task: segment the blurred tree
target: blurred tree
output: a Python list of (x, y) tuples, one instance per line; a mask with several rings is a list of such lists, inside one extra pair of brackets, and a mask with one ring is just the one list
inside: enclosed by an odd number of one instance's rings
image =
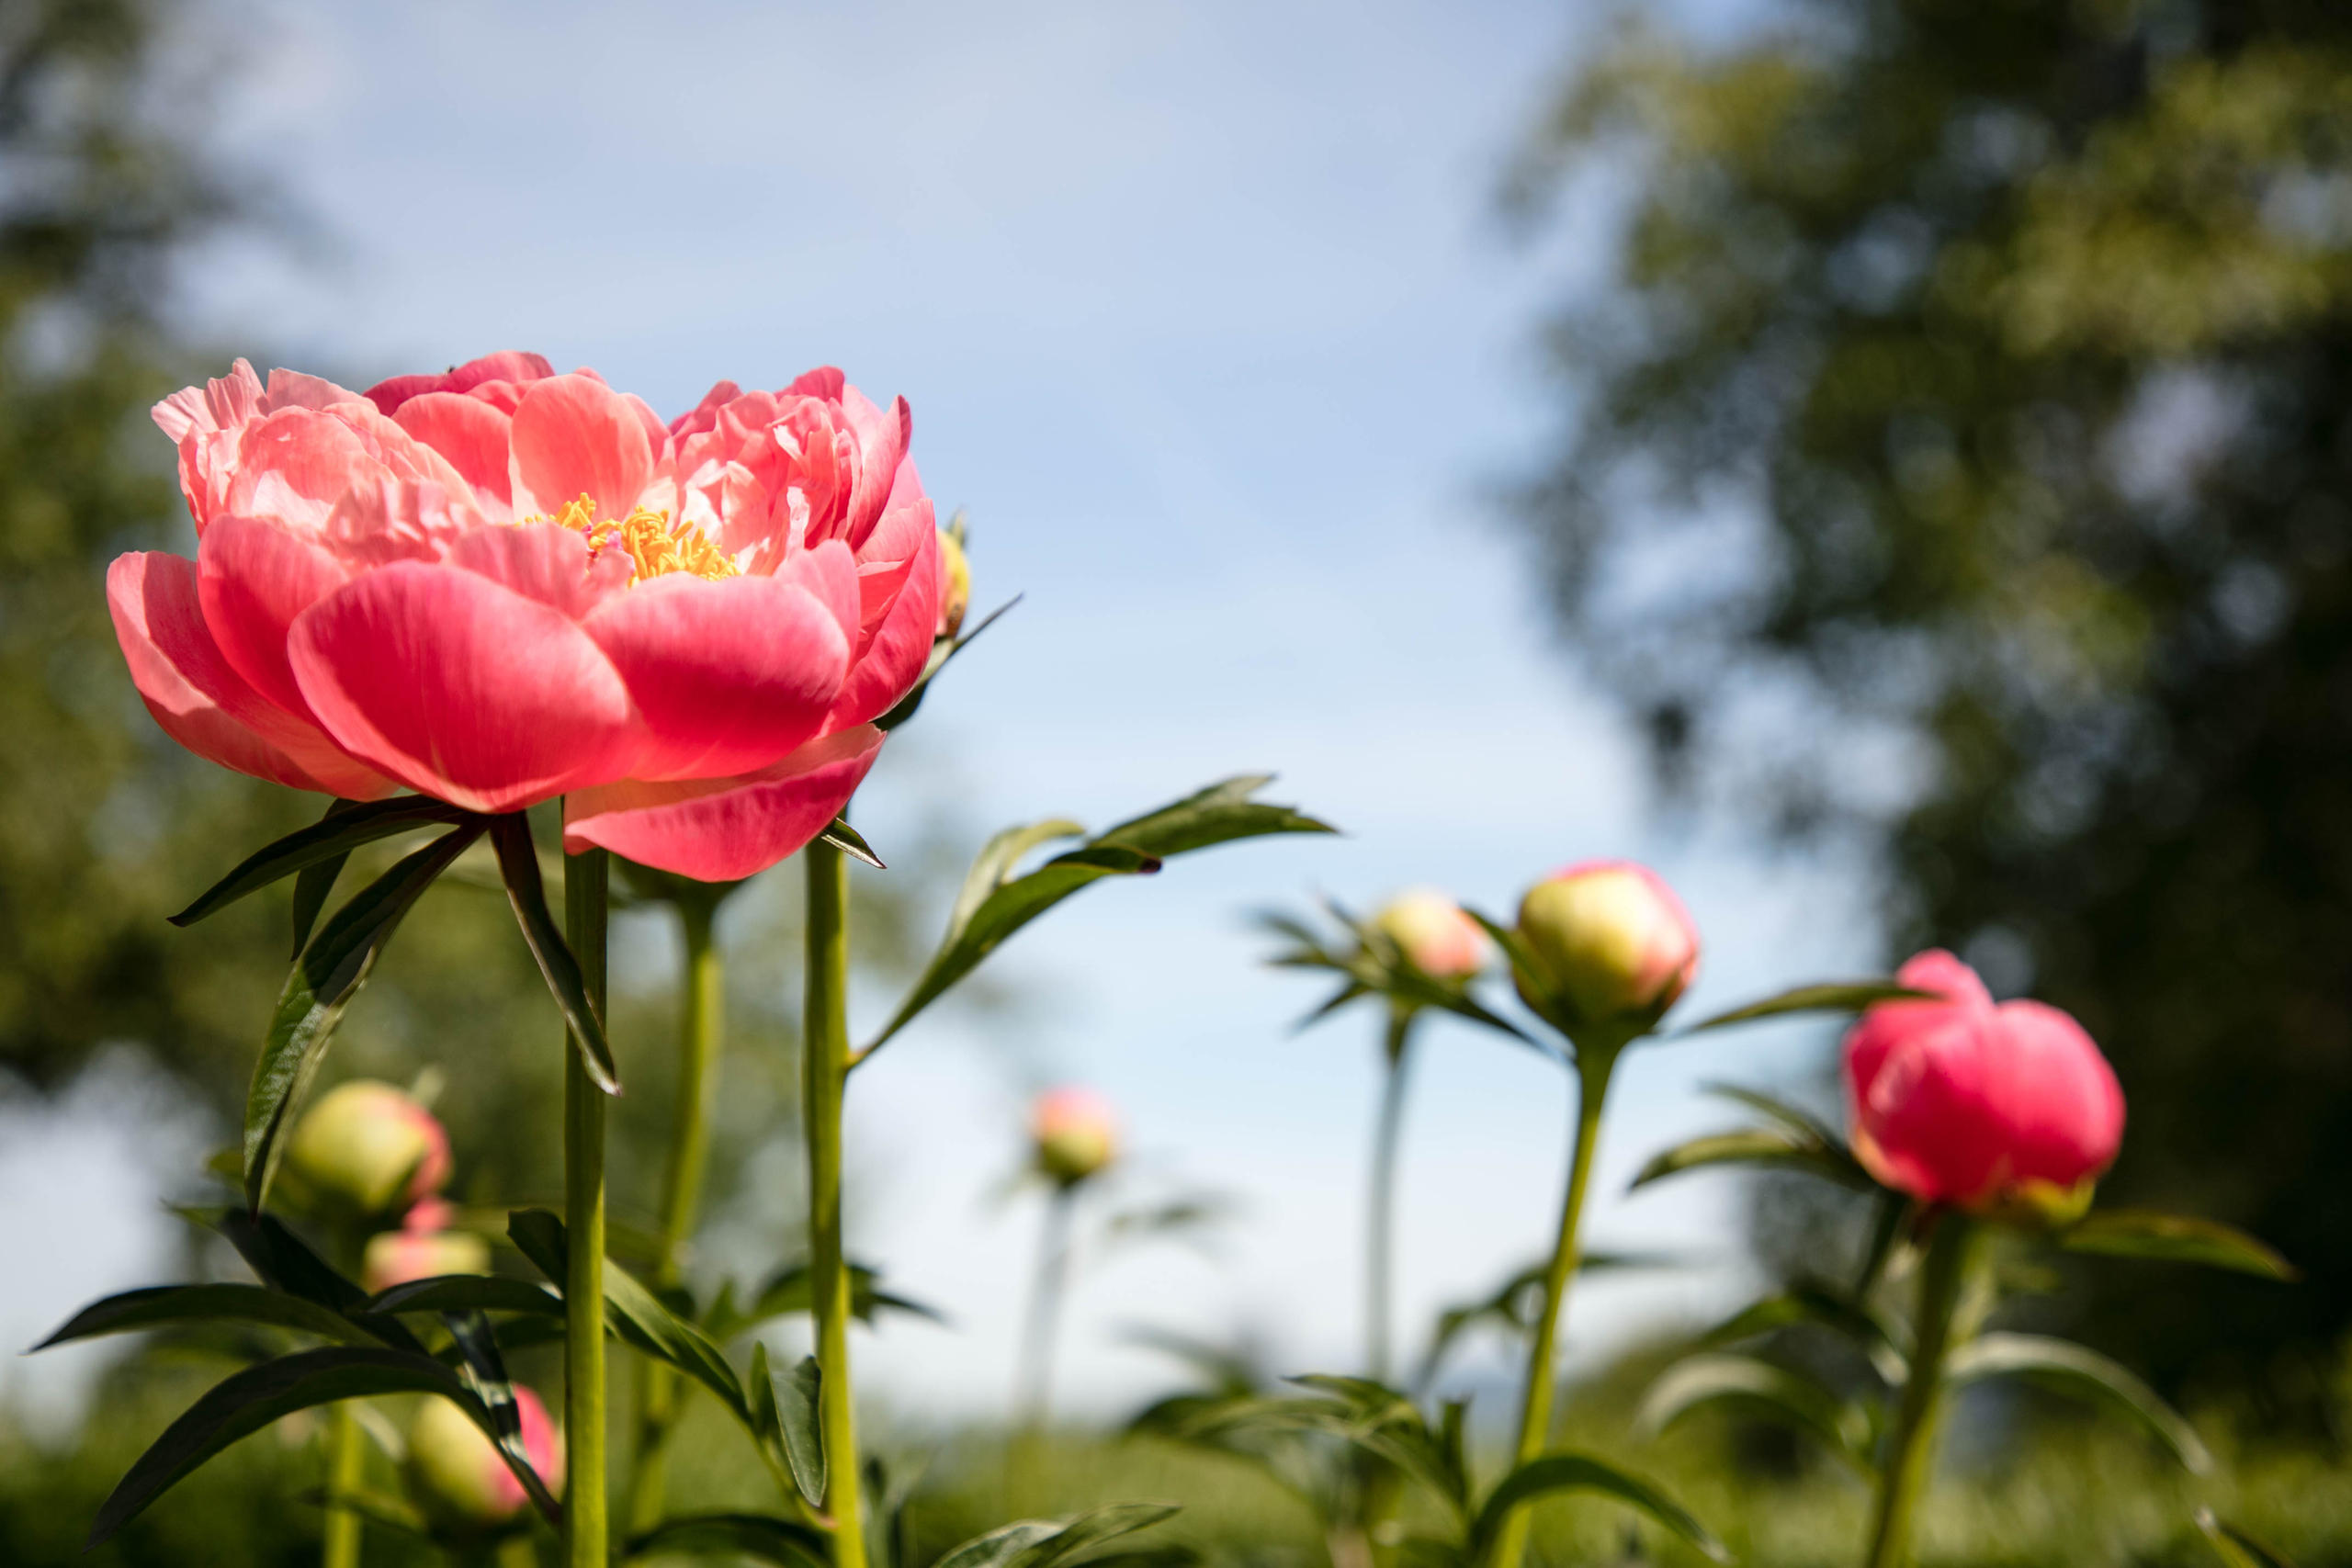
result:
[(1528, 220), (1628, 197), (1615, 282), (1571, 300), (1548, 332), (1567, 416), (1556, 463), (1524, 498), (1564, 620), (1603, 679), (1645, 722), (1667, 778), (1799, 832), (1856, 827), (1886, 848), (1894, 953), (1939, 940), (2080, 1015), (2112, 1055), (2131, 1098), (2132, 1126), (2105, 1201), (2181, 1206), (2252, 1226), (2310, 1270), (2301, 1288), (2114, 1272), (2089, 1280), (2093, 1333), (2175, 1383), (2207, 1373), (2297, 1395), (2352, 1311), (2352, 8), (2321, 0), (1795, 0), (1731, 43), (1704, 48), (1631, 27), (1566, 81), (1511, 178), (1510, 199)]

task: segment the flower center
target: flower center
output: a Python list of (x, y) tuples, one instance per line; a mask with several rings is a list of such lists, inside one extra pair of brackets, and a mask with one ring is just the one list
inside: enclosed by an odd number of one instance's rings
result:
[(710, 581), (738, 576), (741, 569), (691, 521), (672, 525), (667, 513), (639, 506), (620, 520), (596, 518), (594, 500), (584, 493), (560, 508), (553, 517), (534, 516), (519, 522), (552, 522), (581, 533), (588, 541), (593, 560), (609, 547), (621, 547), (632, 559), (632, 584), (672, 572), (685, 572)]

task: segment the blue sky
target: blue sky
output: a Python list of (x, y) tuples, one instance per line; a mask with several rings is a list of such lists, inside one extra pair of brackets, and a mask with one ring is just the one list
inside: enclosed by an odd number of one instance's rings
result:
[[(1354, 1365), (1358, 1204), (1376, 1058), (1367, 1019), (1287, 1034), (1316, 990), (1262, 969), (1247, 910), (1325, 890), (1363, 905), (1405, 884), (1437, 883), (1498, 912), (1548, 868), (1596, 852), (1652, 858), (1681, 886), (1711, 943), (1697, 1007), (1826, 973), (1865, 970), (1873, 944), (1852, 867), (1766, 858), (1721, 833), (1664, 837), (1647, 812), (1638, 756), (1546, 629), (1528, 561), (1490, 495), (1537, 452), (1550, 416), (1531, 340), (1546, 302), (1605, 277), (1612, 205), (1600, 180), (1540, 248), (1512, 245), (1492, 211), (1497, 169), (1600, 9), (1518, 4), (238, 6), (254, 58), (225, 101), (227, 143), (277, 175), (332, 243), (324, 260), (242, 244), (209, 254), (189, 281), (187, 315), (225, 344), (268, 343), (296, 366), (366, 378), (528, 347), (679, 410), (720, 376), (769, 386), (830, 361), (875, 395), (906, 394), (929, 490), (972, 513), (977, 602), (1025, 601), (960, 662), (876, 775), (860, 821), (884, 851), (944, 809), (976, 839), (1000, 823), (1066, 813), (1099, 824), (1230, 773), (1262, 770), (1347, 838), (1234, 847), (1090, 896), (1024, 935), (1001, 966), (1035, 998), (1008, 1027), (945, 1012), (906, 1036), (857, 1081), (851, 1110), (860, 1248), (956, 1317), (956, 1331), (903, 1326), (869, 1341), (863, 1366), (885, 1400), (935, 1414), (1001, 1404), (1035, 1213), (985, 1197), (1015, 1156), (1020, 1095), (1052, 1077), (1092, 1081), (1127, 1108), (1136, 1192), (1202, 1185), (1235, 1194), (1238, 1212), (1213, 1253), (1138, 1250), (1082, 1272), (1060, 1382), (1072, 1404), (1107, 1414), (1165, 1384), (1170, 1369), (1117, 1338), (1135, 1321), (1264, 1337), (1297, 1369)], [(1487, 1288), (1545, 1245), (1561, 1178), (1569, 1096), (1558, 1070), (1510, 1047), (1439, 1027), (1426, 1041), (1402, 1214), (1405, 1322)], [(1600, 1241), (1683, 1248), (1704, 1266), (1594, 1292), (1568, 1332), (1573, 1353), (1669, 1314), (1714, 1311), (1738, 1292), (1732, 1188), (1712, 1178), (1626, 1201), (1623, 1179), (1659, 1144), (1732, 1117), (1697, 1094), (1703, 1080), (1785, 1078), (1818, 1063), (1826, 1036), (1799, 1025), (1635, 1058), (1603, 1145)], [(154, 1262), (139, 1183), (116, 1180), (75, 1224), (109, 1238), (74, 1289), (137, 1282)], [(44, 1159), (107, 1161), (96, 1091), (39, 1137)], [(0, 1294), (0, 1324), (20, 1337), (74, 1303)], [(28, 1160), (0, 1152), (0, 1191), (18, 1192)]]

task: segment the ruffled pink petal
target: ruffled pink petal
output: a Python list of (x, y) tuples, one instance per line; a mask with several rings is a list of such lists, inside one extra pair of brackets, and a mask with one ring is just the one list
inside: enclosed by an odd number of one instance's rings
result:
[(835, 539), (790, 555), (774, 574), (777, 580), (797, 584), (816, 597), (828, 609), (842, 628), (846, 647), (855, 649), (862, 637), (863, 602), (858, 566), (847, 545)]
[(347, 581), (349, 573), (334, 553), (272, 523), (232, 514), (217, 517), (198, 544), (198, 570), (202, 613), (216, 643), (238, 673), (277, 706), (307, 718), (310, 712), (294, 676), (287, 652), (287, 637), (296, 616)]
[(239, 675), (216, 645), (201, 614), (196, 563), (161, 551), (119, 556), (110, 566), (107, 577), (108, 607), (135, 685), (161, 728), (189, 750), (237, 772), (291, 786), (356, 799), (377, 799), (394, 789), (394, 783), (343, 753), (316, 728), (274, 708)]
[(866, 725), (813, 741), (767, 769), (735, 779), (650, 784), (633, 780), (567, 795), (564, 841), (568, 853), (598, 845), (639, 863), (708, 882), (736, 881), (764, 870), (805, 845), (844, 808), (876, 758), (885, 737)]
[(1904, 1040), (1939, 1024), (1946, 1016), (1948, 1006), (1979, 1010), (1991, 1008), (1993, 999), (1973, 970), (1951, 953), (1937, 948), (1916, 954), (1898, 969), (1895, 979), (1907, 987), (1951, 998), (1950, 1004), (1897, 1001), (1878, 1004), (1867, 1009), (1846, 1037), (1844, 1057), (1850, 1108), (1865, 1101), (1889, 1052)]
[(741, 391), (739, 385), (731, 380), (722, 379), (715, 384), (695, 406), (672, 422), (668, 429), (673, 437), (681, 438), (708, 431), (716, 425), (719, 409), (738, 397)]
[(896, 501), (893, 491), (911, 439), (911, 412), (904, 397), (896, 399), (888, 410), (880, 409), (854, 387), (844, 387), (840, 394), (842, 412), (857, 442), (857, 467), (848, 507), (845, 536), (853, 547), (861, 547), (883, 514), (886, 502)]
[(473, 490), (481, 505), (496, 519), (503, 520), (511, 514), (510, 416), (484, 400), (445, 391), (429, 391), (401, 401), (393, 416), (401, 428), (442, 455)]
[(423, 792), (484, 813), (516, 809), (571, 789), (627, 775), (633, 755), (634, 714), (618, 674), (581, 627), (559, 611), (468, 570), (401, 561), (359, 578), (300, 615), (293, 627), (288, 648), (300, 691), (327, 730), (346, 748)]
[(830, 401), (841, 401), (847, 384), (844, 373), (836, 367), (821, 367), (804, 373), (785, 389), (783, 395), (816, 397)]
[(644, 780), (727, 776), (765, 766), (815, 736), (838, 694), (848, 665), (849, 643), (834, 610), (794, 581), (774, 577), (740, 577), (707, 581), (680, 572), (650, 580), (605, 601), (584, 624), (625, 681), (649, 738), (633, 773)]
[(537, 382), (526, 392), (514, 416), (511, 433), (511, 493), (517, 516), (550, 516), (583, 493), (593, 498), (601, 517), (624, 518), (644, 495), (653, 474), (653, 446), (637, 408), (589, 374), (576, 372)]
[[(929, 658), (937, 621), (938, 582), (936, 531), (927, 525), (910, 560), (903, 563), (878, 563), (859, 569), (865, 608), (870, 615), (875, 603), (872, 583), (897, 579), (897, 596), (888, 603), (881, 621), (853, 666), (826, 727), (829, 730), (866, 722), (888, 711), (914, 685)], [(929, 502), (921, 510), (927, 520)]]
[(523, 595), (551, 606), (571, 620), (582, 620), (608, 598), (628, 589), (633, 565), (625, 551), (615, 548), (592, 556), (585, 537), (575, 530), (553, 523), (480, 527), (457, 540), (446, 558), (448, 564), (477, 572)]
[[(490, 383), (526, 383), (549, 378), (554, 374), (550, 362), (537, 354), (514, 351), (501, 351), (471, 361), (445, 372), (399, 376), (379, 382), (364, 394), (383, 412), (390, 415), (409, 399), (431, 392), (465, 393)], [(512, 402), (503, 404), (512, 412)]]
[(399, 477), (379, 470), (359, 479), (340, 498), (317, 533), (318, 541), (354, 572), (402, 560), (436, 561), (465, 534), (487, 522), (470, 490), (452, 474), (447, 483)]

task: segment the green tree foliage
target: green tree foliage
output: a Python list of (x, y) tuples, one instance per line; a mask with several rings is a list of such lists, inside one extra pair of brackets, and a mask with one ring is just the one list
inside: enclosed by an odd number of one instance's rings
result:
[(2113, 1200), (2195, 1206), (2267, 1236), (2310, 1271), (2302, 1288), (2117, 1273), (2090, 1285), (2094, 1335), (2173, 1383), (2199, 1373), (2253, 1373), (2285, 1393), (2352, 1319), (2352, 9), (2316, 0), (1813, 0), (1770, 12), (1766, 29), (1707, 49), (1631, 27), (1565, 84), (1515, 175), (1512, 198), (1538, 221), (1563, 187), (1629, 191), (1616, 283), (1567, 306), (1550, 327), (1568, 416), (1556, 463), (1526, 498), (1563, 617), (1607, 682), (1645, 719), (1671, 777), (1722, 788), (1781, 828), (1860, 827), (1886, 846), (1896, 953), (1932, 940), (1967, 946), (2082, 1017), (2116, 1061), (2132, 1111)]

